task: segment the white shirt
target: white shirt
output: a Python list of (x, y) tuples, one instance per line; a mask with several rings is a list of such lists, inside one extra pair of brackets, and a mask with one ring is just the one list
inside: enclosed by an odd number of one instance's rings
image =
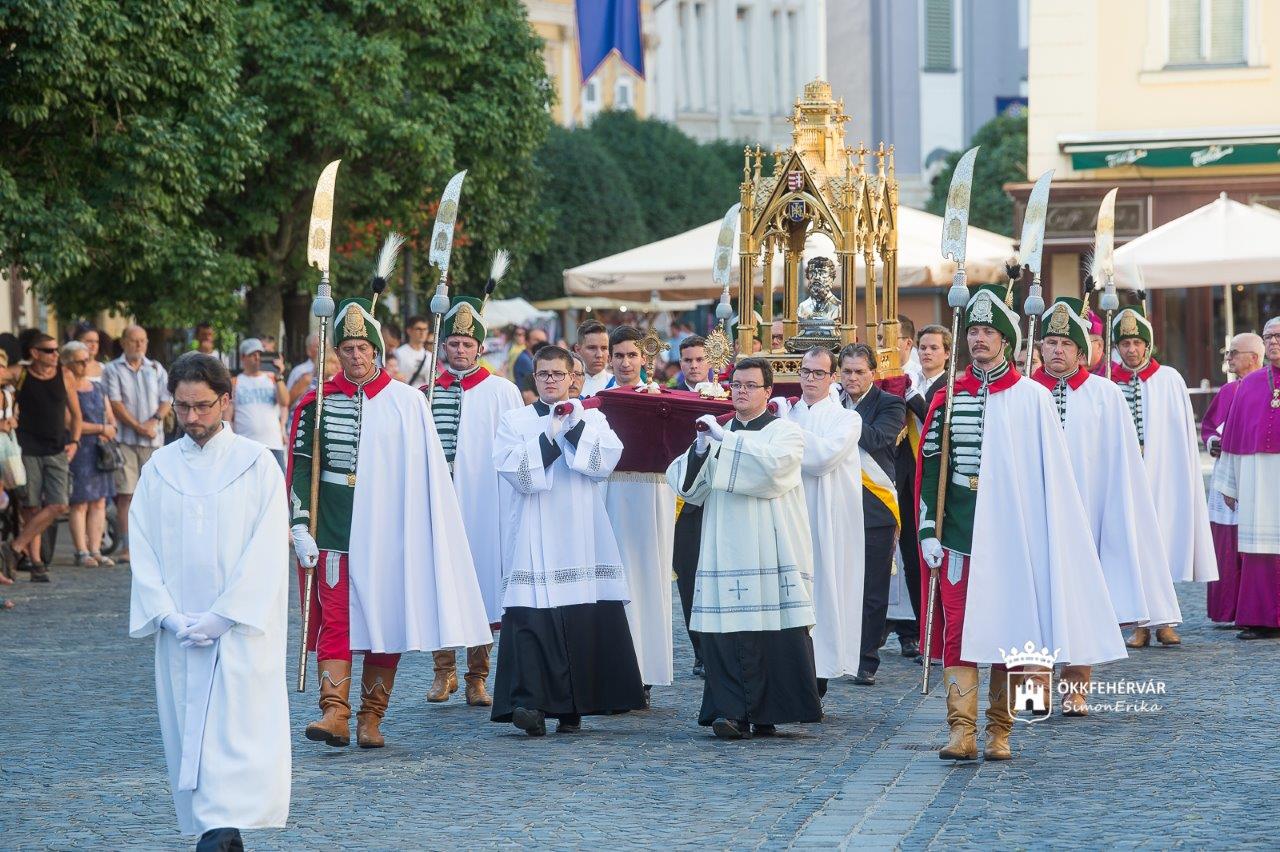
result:
[(599, 373), (594, 375), (586, 374), (581, 393), (582, 397), (589, 397), (606, 388), (613, 376), (610, 370), (606, 368)]
[[(415, 386), (419, 386), (428, 383), (429, 358), (430, 352), (426, 347), (414, 348), (409, 342), (397, 347), (394, 353), (399, 371), (406, 381)], [(415, 371), (418, 375), (414, 377)]]
[(254, 376), (243, 374), (237, 377), (234, 392), (234, 413), (233, 428), (235, 433), (251, 439), (273, 450), (282, 450), (284, 446), (280, 415), (280, 407), (277, 403), (276, 390), (276, 378), (274, 374), (262, 372)]

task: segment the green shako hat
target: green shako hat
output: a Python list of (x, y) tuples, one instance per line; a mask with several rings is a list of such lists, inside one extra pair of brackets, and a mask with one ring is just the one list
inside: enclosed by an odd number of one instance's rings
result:
[(1127, 339), (1140, 339), (1145, 341), (1149, 347), (1153, 345), (1153, 330), (1152, 325), (1146, 316), (1144, 307), (1140, 303), (1122, 309), (1114, 316), (1112, 321), (1113, 341), (1118, 342)]
[(966, 330), (969, 326), (984, 325), (994, 328), (1003, 336), (1014, 353), (1021, 349), (1021, 334), (1019, 324), (1019, 316), (1007, 302), (1010, 297), (1011, 289), (999, 284), (984, 284), (978, 286), (966, 305), (964, 317)]
[(335, 313), (333, 323), (333, 344), (335, 348), (345, 341), (355, 339), (367, 340), (379, 354), (383, 354), (384, 348), (380, 323), (373, 317), (371, 301), (364, 298), (348, 298), (340, 303)]
[(449, 309), (442, 318), (442, 333), (446, 339), (452, 336), (466, 336), (474, 339), (482, 345), (487, 335), (482, 317), (483, 303), (479, 298), (466, 296), (455, 296)]
[(1090, 325), (1083, 317), (1084, 305), (1083, 300), (1072, 297), (1057, 297), (1051, 306), (1042, 315), (1044, 337), (1054, 336), (1065, 337), (1073, 341), (1079, 349), (1082, 357), (1088, 357), (1090, 347), (1089, 340)]

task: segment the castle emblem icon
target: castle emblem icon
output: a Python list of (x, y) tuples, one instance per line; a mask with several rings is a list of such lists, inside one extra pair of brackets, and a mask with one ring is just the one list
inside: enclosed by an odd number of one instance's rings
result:
[(1060, 649), (1052, 651), (1043, 647), (1037, 651), (1035, 643), (1028, 640), (1020, 650), (1015, 646), (1006, 651), (1002, 648), (1001, 653), (1010, 678), (1010, 688), (1007, 692), (1008, 708), (1014, 719), (1028, 723), (1035, 722), (1052, 715), (1053, 667), (1057, 660)]

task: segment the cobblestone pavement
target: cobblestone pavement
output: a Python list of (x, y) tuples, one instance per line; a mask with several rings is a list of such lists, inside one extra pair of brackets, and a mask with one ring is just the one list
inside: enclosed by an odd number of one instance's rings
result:
[[(889, 649), (876, 687), (857, 687), (847, 679), (831, 684), (822, 725), (793, 726), (777, 739), (719, 743), (694, 723), (702, 684), (691, 675), (688, 643), (678, 627), (676, 684), (653, 690), (653, 710), (610, 718), (588, 718), (581, 734), (532, 740), (456, 698), (440, 706), (423, 700), (430, 677), (430, 655), (406, 657), (384, 727), (391, 745), (382, 751), (335, 750), (305, 741), (299, 734), (315, 710), (314, 677), (307, 696), (290, 693), (295, 736), (293, 802), (289, 829), (248, 834), (253, 849), (323, 848), (424, 849), (492, 847), (613, 848), (956, 847), (1273, 848), (1280, 752), (1275, 701), (1280, 642), (1239, 642), (1204, 619), (1203, 587), (1180, 588), (1188, 619), (1181, 648), (1151, 648), (1095, 672), (1096, 681), (1163, 680), (1168, 690), (1151, 712), (1097, 713), (1081, 721), (1058, 717), (1014, 729), (1015, 761), (954, 766), (935, 757), (944, 737), (942, 698), (918, 695), (919, 667)], [(154, 705), (151, 642), (127, 639), (128, 568), (79, 569), (55, 565), (52, 585), (0, 587), (18, 606), (0, 614), (0, 849), (191, 848), (178, 833), (167, 789)]]

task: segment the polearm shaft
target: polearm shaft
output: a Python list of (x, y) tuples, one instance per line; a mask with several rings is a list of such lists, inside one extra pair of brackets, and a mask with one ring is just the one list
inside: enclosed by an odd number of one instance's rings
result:
[(445, 280), (443, 276), (430, 303), (430, 308), (434, 314), (433, 325), (433, 339), (428, 361), (429, 366), (426, 376), (428, 406), (432, 404), (436, 376), (437, 354), (440, 343), (440, 335), (442, 328), (442, 320), (444, 313), (448, 310), (449, 302)]
[[(307, 255), (309, 264), (321, 269), (321, 277), (311, 311), (319, 320), (316, 366), (317, 388), (311, 447), (311, 468), (308, 527), (311, 538), (315, 542), (318, 528), (322, 417), (328, 333), (328, 322), (334, 311), (329, 274), (329, 256), (335, 180), (340, 159), (327, 164), (317, 184), (308, 233)], [(303, 595), (301, 605), (301, 636), (299, 645), (297, 692), (305, 692), (312, 599), (316, 566), (303, 566)]]
[(1027, 315), (1028, 328), (1027, 349), (1024, 374), (1028, 376), (1032, 374), (1036, 329), (1038, 321), (1045, 309), (1045, 304), (1042, 293), (1042, 287), (1038, 275), (1035, 275), (1029, 289), (1029, 294), (1024, 303), (1024, 311)]
[[(952, 350), (948, 365), (946, 394), (940, 433), (939, 477), (936, 496), (936, 538), (941, 544), (945, 517), (947, 481), (949, 477), (950, 429), (955, 388), (957, 356), (961, 313), (968, 297), (964, 264), (960, 263), (954, 276), (952, 285), (948, 293), (948, 302), (952, 310)], [(924, 654), (921, 693), (928, 694), (932, 651), (934, 610), (936, 605), (939, 587), (941, 566), (930, 569), (925, 625)]]

